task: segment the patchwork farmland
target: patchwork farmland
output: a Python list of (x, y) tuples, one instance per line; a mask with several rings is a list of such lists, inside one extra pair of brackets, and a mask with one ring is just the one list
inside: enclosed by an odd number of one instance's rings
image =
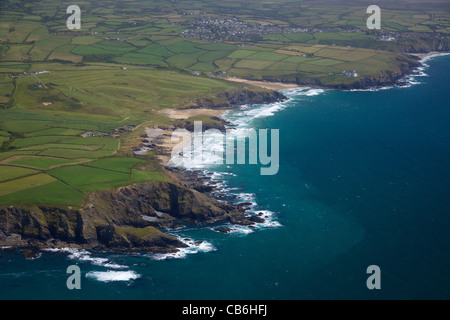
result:
[[(357, 83), (361, 78), (375, 76), (388, 70), (397, 72), (413, 60), (404, 52), (431, 51), (437, 47), (448, 48), (448, 35), (450, 31), (450, 15), (443, 2), (437, 1), (431, 8), (412, 1), (407, 10), (400, 4), (392, 4), (383, 10), (383, 34), (367, 31), (365, 8), (356, 1), (342, 1), (334, 6), (323, 6), (320, 1), (248, 1), (244, 4), (237, 0), (214, 1), (135, 1), (119, 3), (107, 0), (82, 2), (82, 29), (71, 31), (66, 28), (66, 3), (48, 0), (40, 2), (7, 0), (1, 2), (0, 21), (0, 204), (45, 203), (60, 205), (79, 205), (86, 194), (96, 190), (109, 189), (144, 181), (169, 179), (151, 152), (145, 156), (135, 156), (132, 151), (139, 144), (146, 127), (175, 125), (176, 121), (159, 113), (162, 109), (192, 107), (199, 98), (218, 104), (225, 102), (217, 94), (229, 90), (262, 90), (226, 80), (230, 77), (301, 84), (312, 83), (327, 86)], [(294, 32), (263, 32), (251, 36), (253, 41), (221, 40), (222, 30), (216, 30), (215, 41), (201, 40), (201, 33), (196, 29), (198, 16), (212, 25), (225, 19), (232, 19), (252, 30), (298, 30)], [(135, 126), (135, 130), (114, 136), (114, 129), (126, 125)], [(341, 75), (344, 70), (357, 70), (357, 77)], [(393, 41), (379, 41), (382, 34), (396, 36)], [(88, 131), (100, 135), (96, 137), (82, 137)], [(193, 30), (188, 36), (182, 36), (185, 30)]]

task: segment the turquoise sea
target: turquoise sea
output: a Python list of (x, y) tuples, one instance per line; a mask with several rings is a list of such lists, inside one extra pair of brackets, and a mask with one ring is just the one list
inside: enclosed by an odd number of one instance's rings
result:
[[(260, 176), (260, 165), (226, 165), (204, 168), (205, 174), (221, 182), (222, 192), (236, 201), (253, 202), (253, 212), (263, 212), (269, 220), (257, 229), (235, 228), (231, 234), (218, 233), (209, 228), (191, 227), (171, 232), (191, 244), (191, 248), (170, 256), (109, 254), (80, 251), (46, 251), (36, 260), (27, 260), (19, 253), (6, 249), (0, 250), (0, 299), (450, 299), (450, 56), (439, 56), (425, 62), (420, 74), (406, 79), (408, 86), (362, 91), (339, 91), (302, 88), (285, 91), (289, 101), (272, 105), (244, 107), (229, 113), (227, 117), (239, 128), (280, 129), (280, 170), (276, 176)], [(69, 291), (66, 286), (66, 267), (76, 263), (82, 270), (81, 290)], [(381, 290), (368, 290), (366, 268), (377, 264), (381, 270)]]

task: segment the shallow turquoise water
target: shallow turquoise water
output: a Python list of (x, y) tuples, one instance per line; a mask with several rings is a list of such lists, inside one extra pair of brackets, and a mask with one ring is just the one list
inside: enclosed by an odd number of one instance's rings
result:
[[(227, 192), (257, 203), (254, 211), (265, 210), (273, 214), (273, 226), (263, 226), (254, 232), (244, 228), (226, 236), (206, 228), (191, 227), (177, 232), (180, 237), (206, 241), (192, 252), (175, 259), (155, 260), (162, 257), (44, 252), (37, 260), (25, 260), (20, 254), (6, 250), (0, 251), (0, 298), (44, 298), (189, 299), (405, 299), (450, 298), (450, 197), (450, 118), (449, 99), (450, 55), (428, 61), (427, 76), (413, 78), (417, 83), (407, 88), (394, 88), (376, 91), (351, 91), (292, 90), (286, 93), (292, 98), (289, 102), (272, 106), (255, 106), (228, 114), (231, 120), (259, 128), (280, 129), (280, 172), (275, 176), (259, 176), (259, 166), (218, 166), (213, 170), (233, 174), (216, 177), (226, 182)], [(66, 287), (66, 267), (78, 263), (83, 273), (81, 291), (69, 291)], [(367, 267), (374, 264), (380, 266), (382, 290), (371, 291), (366, 288)]]

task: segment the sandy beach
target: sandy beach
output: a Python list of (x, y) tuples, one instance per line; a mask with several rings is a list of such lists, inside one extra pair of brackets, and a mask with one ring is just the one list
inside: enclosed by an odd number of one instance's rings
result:
[(407, 54), (423, 58), (424, 57), (430, 56), (443, 53), (444, 52), (440, 52), (434, 51), (433, 52), (425, 53), (409, 53)]
[[(169, 162), (172, 157), (172, 152), (174, 147), (178, 145), (182, 148), (188, 145), (190, 141), (189, 137), (190, 133), (177, 132), (170, 130), (153, 129), (147, 128), (147, 133), (149, 136), (151, 132), (155, 130), (159, 130), (157, 136), (154, 136), (152, 142), (161, 150), (158, 153), (157, 158), (163, 166), (167, 166)], [(178, 150), (181, 152), (181, 149)]]
[(203, 115), (219, 117), (227, 110), (219, 109), (195, 108), (197, 109), (163, 109), (160, 113), (169, 117), (173, 119), (180, 120), (184, 120), (194, 116)]
[(291, 84), (276, 82), (259, 81), (249, 80), (238, 78), (227, 78), (224, 80), (236, 82), (243, 83), (264, 88), (266, 89), (273, 90), (277, 91), (287, 89), (300, 87), (296, 84)]
[[(156, 128), (146, 128), (146, 132), (152, 143), (154, 143), (163, 152), (159, 152), (157, 156), (158, 160), (165, 166), (167, 166), (171, 158), (172, 149), (181, 142), (187, 143), (188, 139), (183, 139), (182, 141), (183, 134), (180, 135), (169, 129), (164, 130)], [(227, 110), (221, 109), (196, 108), (192, 109), (171, 109), (167, 108), (160, 111), (160, 113), (176, 120), (185, 120), (196, 116), (203, 115), (220, 118)], [(172, 136), (173, 138), (176, 141), (172, 141)]]
[[(160, 113), (173, 119), (180, 120), (185, 120), (189, 118), (201, 115), (220, 117), (228, 110), (220, 109), (197, 108), (189, 109), (171, 109), (167, 108), (160, 111)], [(172, 141), (173, 130), (159, 130), (158, 135), (151, 140), (164, 152), (160, 152), (157, 157), (163, 165), (167, 165), (171, 157), (172, 148), (177, 145), (181, 141), (181, 137), (176, 138)], [(277, 91), (292, 88), (296, 88), (299, 86), (295, 84), (288, 84), (276, 82), (255, 81), (237, 78), (228, 78), (225, 80), (236, 82), (243, 83), (264, 88), (267, 89)], [(147, 128), (147, 133), (150, 138), (154, 129)]]

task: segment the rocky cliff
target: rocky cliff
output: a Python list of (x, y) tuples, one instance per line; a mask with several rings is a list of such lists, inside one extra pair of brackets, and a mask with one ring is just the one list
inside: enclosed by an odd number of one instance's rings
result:
[(404, 78), (406, 75), (414, 73), (414, 70), (418, 68), (421, 64), (416, 57), (410, 56), (406, 57), (399, 58), (399, 66), (390, 70), (384, 70), (374, 75), (370, 76), (364, 76), (359, 78), (358, 81), (348, 84), (341, 84), (331, 85), (329, 86), (335, 89), (366, 89), (376, 87), (388, 86), (398, 84), (400, 79)]
[(79, 208), (75, 209), (54, 207), (39, 205), (20, 207), (11, 206), (4, 208), (0, 208), (0, 246), (6, 246), (34, 248), (61, 247), (79, 247), (91, 249), (126, 251), (144, 251), (158, 253), (173, 252), (186, 245), (174, 237), (163, 233), (158, 228), (175, 227), (183, 222), (203, 224), (226, 220), (236, 223), (248, 224), (252, 222), (245, 215), (243, 210), (238, 206), (233, 206), (215, 200), (207, 195), (175, 183), (155, 181), (120, 188), (116, 190), (94, 192), (90, 194)]
[(216, 99), (197, 99), (194, 101), (194, 105), (188, 107), (191, 108), (232, 108), (240, 106), (247, 104), (268, 104), (276, 102), (283, 101), (287, 99), (282, 93), (276, 91), (266, 90), (260, 90), (238, 89), (236, 90), (230, 90), (222, 92), (216, 94)]
[(382, 70), (375, 74), (367, 76), (360, 76), (355, 78), (338, 75), (323, 76), (321, 77), (307, 76), (303, 77), (294, 75), (282, 77), (272, 76), (265, 76), (263, 80), (268, 81), (288, 83), (294, 83), (300, 86), (308, 86), (327, 89), (339, 89), (343, 90), (356, 89), (367, 89), (375, 87), (391, 86), (399, 83), (399, 80), (409, 74), (412, 74), (421, 64), (417, 57), (409, 55), (402, 55), (397, 58), (398, 64), (390, 69), (388, 70)]

